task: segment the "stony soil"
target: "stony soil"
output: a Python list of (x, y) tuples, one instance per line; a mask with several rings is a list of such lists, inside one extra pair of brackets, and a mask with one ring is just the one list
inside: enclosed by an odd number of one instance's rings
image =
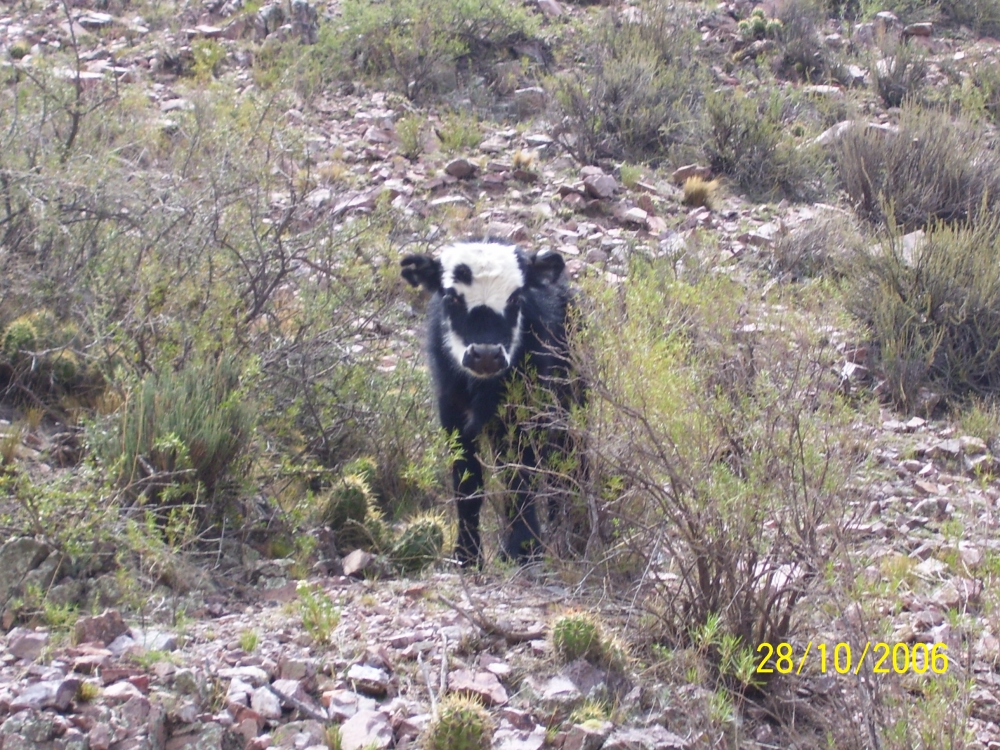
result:
[[(496, 723), (492, 746), (503, 750), (706, 747), (709, 737), (677, 714), (706, 697), (694, 689), (668, 710), (660, 700), (666, 683), (638, 657), (623, 670), (609, 671), (580, 660), (564, 666), (553, 656), (548, 632), (554, 617), (569, 610), (600, 610), (626, 640), (642, 641), (625, 601), (535, 570), (463, 575), (444, 566), (415, 580), (371, 579), (374, 562), (351, 560), (344, 575), (317, 574), (298, 584), (288, 574), (289, 561), (266, 561), (241, 572), (196, 576), (193, 589), (171, 600), (149, 601), (142, 617), (110, 608), (65, 630), (15, 627), (0, 638), (0, 750), (43, 748), (83, 750), (326, 748), (338, 726), (343, 750), (414, 746), (440, 700), (451, 691), (480, 695)], [(383, 92), (329, 95), (307, 111), (288, 109), (288, 124), (305, 132), (314, 154), (338, 153), (361, 187), (348, 192), (321, 185), (307, 194), (305, 222), (369, 212), (382, 195), (402, 210), (426, 216), (459, 217), (468, 232), (561, 251), (573, 273), (596, 266), (612, 284), (624, 274), (627, 249), (635, 242), (663, 254), (711, 236), (718, 255), (709, 264), (765, 264), (775, 240), (845, 207), (825, 205), (754, 204), (725, 193), (714, 210), (682, 206), (680, 185), (689, 174), (708, 172), (697, 164), (675, 172), (647, 170), (630, 188), (602, 167), (581, 167), (557, 145), (544, 90), (531, 87), (510, 93), (509, 105), (524, 126), (489, 125), (480, 146), (465, 155), (446, 155), (434, 144), (414, 163), (398, 155), (395, 124), (411, 105)], [(904, 417), (885, 409), (857, 430), (876, 445), (870, 481), (859, 495), (852, 542), (886, 564), (857, 572), (878, 582), (890, 568), (901, 571), (907, 585), (886, 592), (883, 623), (862, 623), (848, 602), (816, 631), (830, 645), (867, 632), (889, 643), (947, 644), (953, 668), (971, 679), (970, 747), (1000, 748), (1000, 630), (990, 615), (992, 571), (981, 567), (989, 553), (999, 552), (995, 446), (964, 435), (947, 421)], [(235, 3), (186, 4), (179, 32), (151, 31), (135, 13), (111, 14), (80, 1), (71, 10), (86, 81), (112, 77), (129, 86), (140, 86), (167, 119), (187, 106), (188, 83), (171, 75), (168, 49), (183, 55), (193, 38), (217, 39), (231, 51), (222, 77), (238, 88), (249, 85), (247, 49), (271, 35), (309, 35), (314, 16), (288, 8), (289, 25), (273, 26), (271, 6), (243, 15)], [(56, 577), (51, 549), (33, 540), (11, 540), (0, 548), (0, 604), (34, 576), (97, 599), (109, 582)], [(0, 67), (13, 66), (5, 53), (19, 43), (30, 49), (20, 66), (66, 40), (71, 27), (56, 2), (37, 13), (17, 4), (0, 9)], [(909, 32), (932, 52), (931, 84), (945, 86), (944, 61), (997, 54), (997, 41), (939, 37), (932, 27)], [(870, 386), (864, 349), (852, 331), (833, 331), (847, 390)], [(25, 435), (18, 455), (44, 472), (58, 451), (72, 450), (72, 437), (41, 430)], [(705, 44), (734, 44), (737, 2), (705, 13)], [(590, 695), (614, 703), (613, 722), (576, 722), (569, 713)], [(767, 721), (751, 721), (739, 747), (784, 747), (786, 741)], [(840, 689), (837, 678), (813, 673), (798, 684), (798, 701), (818, 700)], [(539, 0), (538, 9), (553, 26), (594, 11), (589, 7)], [(389, 369), (418, 348), (416, 325), (388, 350), (382, 364)], [(330, 603), (337, 616), (309, 627), (303, 585), (311, 602)], [(816, 87), (816, 97), (843, 97), (840, 87)], [(833, 26), (825, 38), (832, 47), (847, 43)], [(872, 123), (888, 121), (886, 112), (871, 107)], [(851, 43), (863, 45), (868, 29), (860, 29)], [(734, 84), (719, 71), (719, 85)], [(318, 13), (337, 13), (335, 3)]]

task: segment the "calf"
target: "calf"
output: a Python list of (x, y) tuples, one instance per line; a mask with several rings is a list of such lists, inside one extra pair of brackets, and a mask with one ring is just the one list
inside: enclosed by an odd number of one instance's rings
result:
[(523, 562), (539, 545), (539, 523), (529, 476), (541, 458), (529, 439), (522, 439), (524, 427), (499, 409), (513, 381), (535, 376), (542, 385), (551, 389), (563, 406), (569, 405), (566, 317), (570, 294), (564, 274), (564, 260), (557, 252), (527, 253), (517, 247), (492, 243), (459, 243), (444, 248), (438, 260), (426, 255), (409, 255), (402, 259), (402, 276), (413, 286), (421, 285), (434, 295), (429, 306), (427, 347), (442, 427), (458, 437), (458, 452), (452, 468), (459, 522), (455, 555), (463, 566), (481, 564), (479, 517), (483, 499), (483, 470), (477, 456), (477, 436), (498, 416), (499, 429), (486, 431), (514, 440), (519, 469), (512, 474), (508, 502), (509, 527), (503, 554)]

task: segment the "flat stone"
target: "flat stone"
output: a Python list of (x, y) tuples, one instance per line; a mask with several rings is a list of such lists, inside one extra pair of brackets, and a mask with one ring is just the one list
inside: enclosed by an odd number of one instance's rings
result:
[(448, 677), (448, 687), (451, 692), (470, 693), (477, 696), (488, 706), (496, 706), (506, 704), (508, 696), (506, 691), (495, 674), (483, 671), (475, 672), (465, 669), (460, 669), (450, 673)]
[(671, 181), (677, 184), (682, 184), (688, 179), (692, 177), (698, 177), (706, 180), (710, 178), (711, 174), (711, 168), (695, 164), (689, 164), (676, 169), (671, 175)]
[(341, 725), (341, 750), (357, 750), (375, 748), (382, 750), (389, 747), (393, 740), (393, 731), (388, 717), (380, 711), (361, 710)]
[(119, 704), (123, 704), (134, 698), (143, 698), (141, 690), (130, 682), (126, 681), (120, 681), (106, 687), (102, 692), (102, 698), (107, 702), (113, 705)]
[(114, 609), (107, 609), (101, 615), (81, 617), (76, 621), (74, 631), (76, 643), (95, 643), (108, 644), (112, 642), (119, 636), (125, 633), (128, 629), (120, 612)]
[(352, 683), (358, 692), (377, 697), (381, 697), (387, 694), (389, 683), (389, 676), (384, 670), (367, 665), (355, 664), (350, 667), (347, 674), (347, 680)]
[(605, 174), (599, 175), (590, 175), (584, 178), (584, 186), (586, 194), (591, 197), (597, 199), (606, 199), (613, 196), (617, 188), (617, 183), (613, 177)]
[(40, 710), (47, 708), (54, 708), (59, 711), (64, 711), (68, 709), (78, 690), (81, 680), (76, 678), (69, 678), (60, 680), (46, 680), (31, 684), (25, 687), (15, 699), (11, 701), (9, 710), (13, 713), (26, 709)]
[(466, 179), (474, 175), (479, 170), (478, 165), (464, 158), (457, 158), (448, 163), (445, 167), (445, 173), (459, 179)]
[(670, 732), (660, 725), (655, 724), (644, 728), (622, 728), (614, 731), (603, 746), (602, 750), (687, 750), (690, 746), (689, 742), (683, 738)]
[(8, 635), (7, 649), (17, 658), (33, 661), (39, 657), (49, 640), (49, 634), (45, 632), (30, 631), (23, 628), (14, 628)]
[(255, 689), (250, 698), (250, 706), (255, 711), (264, 719), (276, 720), (281, 718), (282, 713), (281, 702), (279, 698), (266, 685)]
[(567, 734), (562, 750), (599, 750), (615, 726), (611, 722), (594, 720), (593, 719), (573, 726)]
[(371, 564), (375, 558), (373, 554), (364, 550), (358, 549), (352, 552), (343, 558), (343, 568), (345, 576), (354, 577), (362, 577), (364, 572)]

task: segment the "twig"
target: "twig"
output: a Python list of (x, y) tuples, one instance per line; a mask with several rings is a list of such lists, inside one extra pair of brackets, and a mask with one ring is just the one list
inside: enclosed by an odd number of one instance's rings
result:
[(267, 684), (268, 689), (281, 700), (310, 718), (325, 724), (331, 723), (330, 718), (319, 713), (301, 701), (276, 688), (271, 684)]
[(437, 698), (436, 693), (431, 684), (429, 671), (426, 664), (423, 660), (422, 654), (419, 650), (417, 653), (417, 660), (426, 684), (430, 698), (431, 708), (431, 712), (433, 719), (437, 719), (438, 715), (437, 706)]
[(438, 600), (456, 611), (485, 633), (501, 637), (510, 645), (544, 638), (545, 630), (527, 631), (511, 631), (488, 619), (480, 612), (470, 612), (455, 604), (443, 596), (438, 595)]
[(447, 636), (442, 633), (441, 636), (442, 640), (441, 653), (441, 668), (439, 681), (440, 689), (440, 694), (444, 695), (447, 690), (448, 662), (448, 645)]

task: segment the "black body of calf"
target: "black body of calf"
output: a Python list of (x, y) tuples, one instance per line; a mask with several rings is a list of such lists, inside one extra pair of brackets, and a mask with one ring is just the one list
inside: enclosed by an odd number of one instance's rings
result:
[(514, 246), (488, 243), (458, 243), (444, 248), (438, 259), (424, 255), (408, 255), (401, 261), (403, 277), (413, 286), (422, 286), (433, 294), (428, 313), (427, 349), (443, 428), (458, 435), (460, 451), (452, 468), (459, 522), (456, 556), (462, 565), (481, 563), (479, 517), (483, 499), (483, 470), (477, 455), (477, 438), (495, 416), (499, 418), (504, 436), (515, 439), (519, 469), (511, 474), (508, 514), (510, 523), (503, 553), (522, 562), (539, 547), (539, 522), (529, 476), (548, 448), (534, 449), (531, 441), (517, 437), (524, 426), (505, 424), (499, 409), (512, 379), (536, 375), (540, 384), (554, 391), (558, 403), (567, 408), (572, 397), (568, 382), (566, 316), (571, 294), (564, 275), (564, 258), (554, 251), (531, 255)]

